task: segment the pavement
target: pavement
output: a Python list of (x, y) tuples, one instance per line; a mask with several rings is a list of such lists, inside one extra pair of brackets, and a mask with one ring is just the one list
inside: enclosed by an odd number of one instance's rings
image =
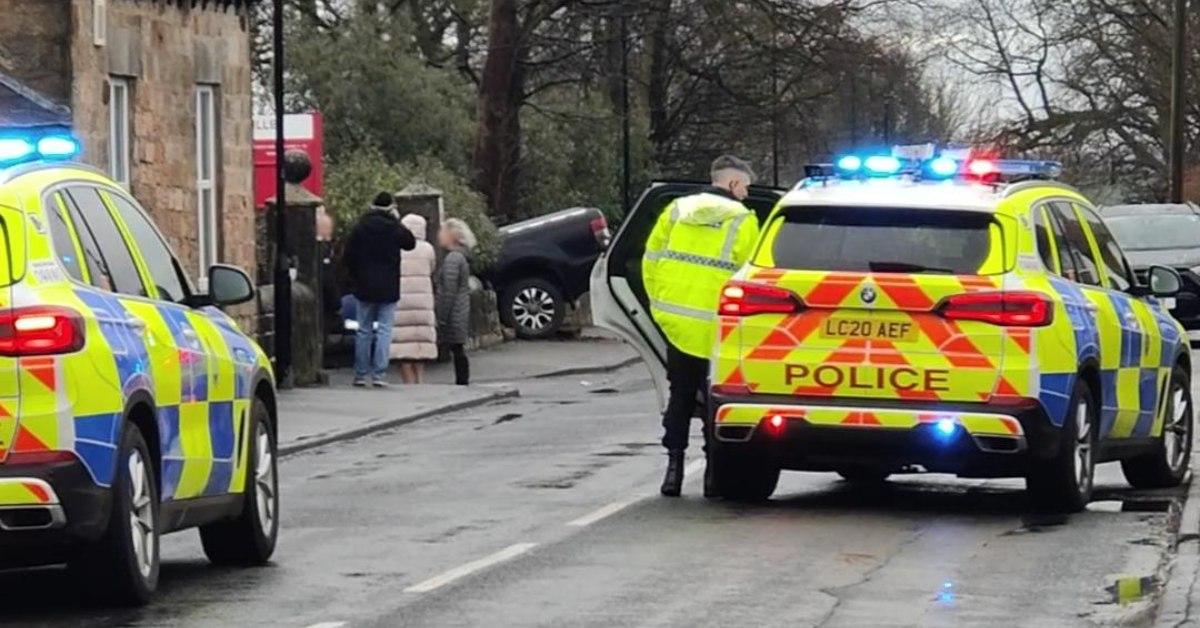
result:
[[(194, 531), (163, 537), (161, 590), (150, 606), (134, 610), (99, 608), (76, 601), (61, 568), (0, 574), (0, 621), (25, 626), (283, 626), (335, 628), (366, 626), (1082, 626), (1146, 622), (1144, 607), (1116, 605), (1110, 587), (1123, 575), (1152, 574), (1170, 556), (1172, 513), (1125, 484), (1117, 466), (1100, 466), (1096, 507), (1059, 522), (1029, 516), (1020, 480), (961, 480), (941, 475), (897, 476), (880, 487), (847, 484), (831, 474), (785, 473), (771, 502), (750, 507), (700, 498), (699, 425), (694, 426), (684, 497), (670, 500), (654, 494), (662, 469), (656, 399), (643, 366), (636, 364), (605, 373), (535, 376), (514, 382), (521, 394), (291, 454), (281, 460), (282, 529), (279, 550), (269, 567), (242, 571), (212, 567), (205, 559)], [(571, 354), (571, 366), (586, 364), (596, 349), (583, 345)]]
[(352, 388), (352, 369), (329, 370), (329, 385), (280, 391), (280, 453), (285, 455), (395, 427), (440, 414), (462, 411), (502, 399), (520, 396), (518, 382), (554, 377), (603, 373), (637, 363), (639, 359), (633, 349), (601, 330), (588, 327), (578, 340), (515, 341), (469, 354), (472, 373), (472, 386), (454, 386), (453, 367), (447, 362), (427, 366), (426, 383), (419, 385), (402, 385), (396, 367), (389, 375), (389, 388)]

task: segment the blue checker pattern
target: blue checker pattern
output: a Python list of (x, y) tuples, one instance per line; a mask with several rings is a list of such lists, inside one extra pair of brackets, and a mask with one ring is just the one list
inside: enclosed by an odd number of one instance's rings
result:
[(119, 423), (119, 413), (105, 413), (93, 415), (75, 417), (75, 430), (76, 434), (75, 451), (98, 485), (106, 487), (110, 486), (115, 475), (116, 455)]
[(149, 380), (148, 366), (149, 360), (148, 353), (142, 336), (125, 322), (134, 318), (115, 296), (84, 288), (74, 290), (77, 296), (92, 312), (110, 349), (115, 362), (123, 393), (127, 396), (140, 387), (147, 387)]

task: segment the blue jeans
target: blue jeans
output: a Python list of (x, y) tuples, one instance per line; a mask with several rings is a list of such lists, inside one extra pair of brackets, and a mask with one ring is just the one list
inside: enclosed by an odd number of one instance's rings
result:
[(397, 303), (369, 303), (360, 301), (357, 305), (356, 319), (358, 326), (355, 341), (355, 376), (365, 379), (370, 373), (375, 379), (383, 379), (388, 369), (390, 344)]

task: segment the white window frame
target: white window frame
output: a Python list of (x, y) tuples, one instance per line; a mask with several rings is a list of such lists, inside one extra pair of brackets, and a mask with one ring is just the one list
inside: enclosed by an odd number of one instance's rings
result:
[(216, 87), (210, 85), (201, 84), (196, 86), (195, 94), (196, 118), (197, 211), (197, 254), (201, 282), (206, 283), (209, 267), (219, 261), (219, 204), (217, 196), (219, 171), (218, 152), (219, 133), (217, 127), (219, 118), (216, 114), (218, 104)]
[(132, 81), (126, 78), (113, 76), (109, 78), (108, 94), (109, 110), (109, 175), (126, 190), (130, 190), (131, 176), (132, 137), (131, 126), (131, 111)]

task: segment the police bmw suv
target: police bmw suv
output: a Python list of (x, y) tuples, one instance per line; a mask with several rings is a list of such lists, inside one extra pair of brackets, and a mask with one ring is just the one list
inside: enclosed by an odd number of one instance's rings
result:
[[(837, 472), (850, 481), (881, 481), (893, 473), (928, 471), (971, 477), (1024, 477), (1031, 495), (1040, 506), (1071, 511), (1082, 509), (1091, 496), (1095, 463), (1120, 459), (1128, 482), (1141, 488), (1179, 485), (1188, 467), (1192, 437), (1191, 363), (1186, 335), (1161, 302), (1180, 288), (1176, 270), (1158, 266), (1148, 269), (1148, 286), (1140, 283), (1091, 203), (1076, 190), (1051, 180), (1058, 164), (942, 155), (918, 159), (880, 154), (847, 156), (833, 165), (814, 167), (793, 191), (756, 190), (748, 201), (763, 225), (755, 255), (725, 288), (710, 312), (718, 335), (713, 347), (706, 421), (713, 440), (708, 455), (719, 493), (733, 499), (764, 499), (774, 491), (781, 469)], [(680, 185), (659, 185), (646, 193), (592, 275), (596, 319), (636, 345), (662, 383), (663, 338), (649, 316), (636, 262), (653, 217), (674, 197), (691, 192)]]
[(274, 549), (278, 526), (275, 394), (272, 371), (263, 351), (219, 307), (251, 300), (254, 288), (242, 270), (218, 265), (208, 271), (208, 293), (195, 290), (153, 223), (130, 195), (106, 176), (67, 161), (78, 151), (78, 143), (61, 129), (44, 129), (38, 134), (0, 134), (0, 567), (67, 562), (88, 590), (111, 602), (145, 603), (158, 584), (159, 535), (199, 526), (205, 552), (215, 563), (249, 565), (266, 563)]

